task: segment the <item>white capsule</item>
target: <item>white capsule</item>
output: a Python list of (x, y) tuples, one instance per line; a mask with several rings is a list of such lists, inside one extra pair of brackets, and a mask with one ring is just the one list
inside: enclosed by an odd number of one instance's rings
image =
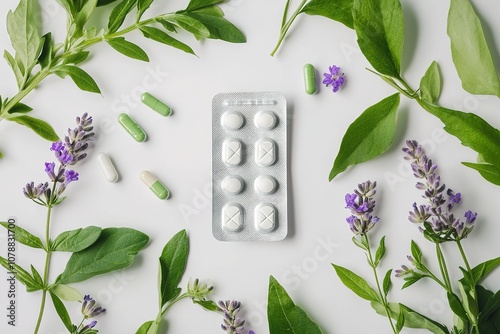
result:
[(102, 170), (104, 176), (108, 182), (114, 183), (118, 181), (119, 177), (119, 176), (114, 165), (108, 155), (102, 152), (98, 154), (97, 158), (101, 166), (101, 170)]

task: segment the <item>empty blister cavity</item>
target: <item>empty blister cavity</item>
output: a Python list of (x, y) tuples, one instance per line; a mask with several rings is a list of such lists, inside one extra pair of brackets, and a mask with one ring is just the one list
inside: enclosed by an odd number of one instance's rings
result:
[(272, 111), (264, 110), (265, 111), (261, 111), (257, 112), (254, 118), (254, 123), (257, 128), (261, 130), (265, 130), (266, 131), (271, 130), (276, 126), (277, 120), (276, 116)]
[(257, 193), (265, 195), (271, 194), (275, 192), (277, 185), (276, 179), (271, 176), (266, 175), (262, 175), (257, 177), (254, 182), (254, 188)]
[(244, 187), (244, 182), (241, 177), (235, 176), (228, 176), (221, 182), (221, 187), (225, 193), (231, 195), (235, 195), (240, 194)]
[(244, 119), (243, 115), (239, 112), (235, 111), (228, 111), (223, 114), (221, 121), (223, 127), (227, 130), (232, 131), (240, 129), (243, 125), (244, 123)]
[(255, 225), (257, 229), (261, 232), (268, 233), (272, 231), (276, 226), (277, 217), (277, 213), (276, 208), (271, 204), (267, 203), (263, 203), (258, 205), (255, 209), (255, 215), (254, 213), (255, 221)]
[(276, 146), (274, 142), (270, 139), (261, 139), (255, 143), (255, 162), (260, 166), (266, 167), (274, 164), (276, 160)]
[(243, 220), (244, 216), (242, 207), (238, 204), (230, 203), (223, 207), (222, 212), (222, 228), (226, 231), (231, 232), (235, 232), (241, 229), (243, 225)]
[(229, 139), (223, 142), (223, 149), (222, 153), (223, 153), (222, 159), (225, 164), (229, 166), (236, 166), (240, 165), (243, 159), (243, 149), (241, 141), (234, 139)]

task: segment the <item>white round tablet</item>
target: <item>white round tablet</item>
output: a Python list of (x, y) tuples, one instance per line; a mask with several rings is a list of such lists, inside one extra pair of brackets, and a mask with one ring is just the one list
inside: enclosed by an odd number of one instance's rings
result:
[(277, 182), (272, 176), (259, 176), (255, 179), (254, 183), (254, 187), (256, 192), (263, 194), (270, 194), (274, 192), (276, 190)]
[(244, 121), (244, 117), (243, 116), (240, 112), (236, 111), (226, 111), (222, 116), (222, 124), (225, 129), (231, 131), (240, 129), (243, 125)]
[(222, 188), (227, 194), (234, 195), (238, 194), (243, 190), (244, 182), (240, 177), (236, 176), (227, 176), (227, 177), (223, 179), (221, 186)]
[(261, 111), (257, 112), (254, 118), (254, 123), (257, 128), (263, 130), (269, 130), (273, 129), (276, 125), (277, 121), (276, 115), (271, 111)]

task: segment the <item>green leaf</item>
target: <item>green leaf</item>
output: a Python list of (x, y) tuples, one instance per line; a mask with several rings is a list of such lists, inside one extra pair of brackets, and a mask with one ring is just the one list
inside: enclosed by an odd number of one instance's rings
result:
[(97, 6), (99, 7), (102, 6), (112, 3), (118, 0), (98, 0)]
[(210, 36), (210, 33), (207, 27), (198, 20), (190, 16), (185, 15), (181, 14), (176, 14), (164, 17), (164, 20), (176, 24), (180, 27), (188, 32), (192, 33), (193, 35), (206, 38)]
[(405, 323), (404, 312), (400, 312), (397, 319), (396, 326), (396, 332), (399, 333), (403, 328)]
[(378, 248), (377, 249), (375, 256), (375, 259), (374, 264), (376, 268), (384, 256), (386, 251), (385, 242), (385, 235), (381, 240)]
[(441, 120), (445, 125), (444, 130), (456, 137), (461, 141), (463, 145), (471, 148), (482, 156), (486, 162), (500, 168), (500, 156), (498, 152), (500, 149), (500, 131), (494, 128), (482, 118), (472, 113), (468, 113), (436, 106), (423, 100), (418, 101), (423, 108)]
[(107, 40), (107, 42), (112, 48), (126, 56), (135, 59), (147, 62), (149, 62), (149, 58), (145, 51), (138, 46), (126, 40), (123, 37), (113, 38), (114, 39)]
[(42, 286), (44, 285), (43, 280), (41, 276), (34, 266), (32, 265), (29, 267), (31, 268), (32, 276), (34, 280), (37, 284), (37, 285)]
[(467, 91), (473, 94), (477, 94), (496, 95), (500, 97), (500, 82), (480, 21), (473, 8), (469, 0), (452, 0), (449, 8), (447, 30), (451, 43), (452, 58), (462, 83), (463, 88)]
[(159, 23), (168, 31), (173, 32), (177, 32), (176, 26), (169, 22), (163, 19), (159, 18), (155, 21)]
[(18, 102), (18, 103), (8, 110), (9, 115), (10, 114), (19, 113), (27, 113), (33, 110), (33, 109), (25, 104)]
[(49, 32), (43, 36), (43, 44), (41, 52), (38, 58), (38, 62), (42, 68), (45, 68), (51, 65), (53, 58), (53, 54), (54, 42), (52, 38), (51, 32)]
[(14, 11), (9, 11), (7, 15), (7, 30), (13, 47), (15, 51), (15, 58), (25, 79), (27, 78), (36, 62), (41, 50), (43, 41), (42, 40), (39, 31), (36, 18), (38, 9), (37, 7), (38, 3), (33, 0), (21, 0)]
[(101, 228), (94, 226), (90, 226), (83, 229), (81, 228), (76, 230), (68, 231), (62, 233), (52, 242), (51, 247), (52, 251), (74, 252), (78, 252), (83, 250), (89, 247), (97, 241), (101, 233)]
[(86, 91), (100, 94), (101, 92), (99, 88), (94, 80), (90, 75), (80, 68), (72, 65), (64, 65), (57, 68), (55, 72), (57, 75), (63, 78), (68, 74), (71, 78), (80, 89)]
[(481, 282), (491, 271), (500, 265), (500, 257), (497, 257), (497, 258), (486, 261), (478, 265), (471, 270), (474, 280), (475, 284), (477, 284)]
[(468, 319), (477, 319), (478, 313), (479, 313), (478, 306), (473, 296), (474, 292), (472, 292), (471, 287), (466, 286), (460, 282), (459, 281), (458, 285), (460, 293), (462, 298), (462, 302), (461, 304), (466, 313)]
[(301, 334), (305, 333), (310, 334), (319, 334), (323, 333), (319, 327), (307, 314), (304, 310), (294, 303), (286, 291), (273, 276), (270, 276), (269, 283), (268, 302), (267, 311), (269, 327), (269, 334), (275, 334), (294, 333)]
[(463, 165), (468, 167), (474, 169), (479, 172), (482, 177), (488, 181), (496, 185), (500, 185), (500, 169), (491, 164), (482, 163), (478, 163), (462, 162)]
[(66, 11), (71, 18), (75, 18), (74, 17), (76, 14), (76, 9), (73, 3), (73, 0), (56, 0)]
[(481, 286), (477, 286), (476, 290), (478, 298), (478, 303), (480, 308), (479, 323), (488, 321), (491, 316), (495, 313), (499, 313), (500, 309), (500, 291), (498, 291), (494, 294), (490, 291)]
[(411, 251), (413, 259), (415, 260), (417, 264), (420, 264), (422, 261), (422, 252), (421, 250), (415, 241), (412, 240), (411, 243)]
[(37, 134), (43, 138), (50, 141), (54, 142), (59, 140), (59, 138), (52, 127), (47, 123), (42, 120), (30, 116), (25, 115), (21, 116), (18, 116), (7, 119), (9, 120), (25, 126), (33, 130)]
[(379, 297), (375, 291), (364, 279), (348, 269), (334, 264), (332, 264), (337, 274), (344, 285), (360, 297), (366, 300), (378, 302), (379, 301)]
[(306, 4), (300, 12), (310, 15), (320, 15), (339, 22), (343, 24), (352, 29), (354, 28), (353, 16), (352, 11), (354, 0), (338, 0), (334, 1), (330, 0), (312, 0)]
[(13, 228), (9, 228), (9, 224), (6, 222), (0, 222), (0, 225), (7, 229), (9, 231), (14, 234), (15, 238), (16, 241), (24, 245), (34, 248), (42, 249), (45, 247), (40, 239), (24, 229), (17, 225), (13, 225), (15, 226)]
[(73, 65), (79, 64), (83, 62), (87, 59), (90, 54), (90, 52), (88, 51), (79, 51), (79, 52), (72, 54), (71, 54), (64, 59), (63, 63), (66, 64), (75, 64)]
[(73, 332), (73, 325), (71, 319), (67, 310), (63, 302), (53, 293), (49, 291), (54, 307), (62, 322), (68, 331), (71, 333)]
[(113, 8), (112, 12), (111, 12), (108, 24), (108, 30), (105, 35), (108, 35), (114, 33), (120, 28), (124, 21), (126, 17), (131, 11), (136, 4), (138, 0), (124, 0)]
[(460, 299), (455, 293), (452, 293), (448, 292), (447, 295), (450, 308), (459, 318), (465, 321), (468, 321), (467, 315), (461, 300)]
[(77, 25), (77, 29), (82, 30), (85, 24), (89, 19), (92, 13), (96, 7), (97, 5), (98, 0), (85, 0), (87, 1), (83, 2), (81, 7), (76, 13), (75, 21)]
[(55, 284), (50, 287), (50, 292), (56, 295), (61, 299), (70, 302), (78, 301), (82, 301), (83, 299), (83, 295), (76, 289), (67, 285), (59, 284)]
[(207, 7), (215, 5), (223, 2), (227, 0), (190, 0), (190, 1), (187, 8), (186, 7), (186, 11), (192, 11), (201, 9)]
[(26, 286), (27, 292), (32, 292), (37, 291), (43, 289), (43, 285), (41, 285), (39, 281), (35, 279), (32, 275), (20, 266), (14, 263), (10, 262), (6, 259), (0, 256), (0, 265), (7, 269), (9, 275), (14, 275), (17, 280)]
[(393, 142), (395, 137), (397, 121), (397, 110), (400, 98), (398, 93), (388, 97), (365, 110), (348, 128), (342, 140), (339, 151), (329, 176), (330, 181), (340, 173), (344, 171), (350, 166), (371, 160), (377, 157), (389, 149)]
[(420, 82), (420, 90), (421, 98), (433, 103), (439, 98), (441, 91), (442, 84), (441, 79), (439, 68), (437, 62), (433, 61), (422, 78)]
[(213, 6), (204, 7), (200, 9), (190, 12), (185, 12), (186, 15), (190, 15), (192, 13), (199, 13), (206, 14), (212, 16), (220, 17), (224, 17), (224, 13), (222, 9), (219, 6), (215, 5), (211, 5)]
[(384, 295), (387, 296), (392, 286), (391, 278), (392, 270), (393, 269), (391, 269), (387, 271), (384, 277), (383, 283), (383, 287)]
[(172, 37), (159, 29), (152, 27), (142, 26), (139, 28), (146, 38), (149, 38), (156, 41), (178, 49), (191, 54), (195, 54), (193, 50), (187, 45)]
[(399, 0), (355, 0), (353, 8), (354, 27), (357, 35), (359, 47), (372, 66), (380, 73), (396, 78), (400, 78), (400, 68), (402, 55), (404, 35), (404, 22), (401, 4)]
[(139, 231), (128, 228), (107, 228), (102, 230), (99, 239), (91, 246), (80, 252), (73, 253), (69, 260), (63, 273), (56, 279), (56, 283), (65, 284), (80, 282), (99, 275), (125, 268), (132, 264), (138, 252), (146, 246), (149, 240), (147, 235)]
[(360, 240), (354, 236), (352, 238), (353, 243), (358, 247), (366, 251), (367, 250), (367, 246), (365, 242), (364, 243), (364, 239)]
[(157, 327), (158, 327), (155, 322), (156, 321), (148, 321), (143, 324), (140, 327), (136, 332), (135, 334), (141, 334), (156, 333), (157, 331)]
[(164, 247), (160, 259), (159, 257), (161, 269), (160, 294), (161, 306), (174, 298), (178, 293), (178, 287), (186, 268), (189, 250), (189, 244), (187, 234), (185, 230), (181, 230), (170, 239)]
[(211, 311), (216, 311), (218, 310), (218, 306), (217, 305), (214, 301), (210, 300), (194, 300), (192, 301), (196, 304), (198, 304), (201, 306), (206, 310)]
[(405, 289), (412, 285), (416, 283), (423, 278), (428, 276), (425, 276), (417, 272), (414, 272), (409, 276), (404, 277), (405, 282), (403, 286), (402, 285), (402, 289)]
[(198, 20), (208, 29), (210, 34), (208, 38), (223, 40), (232, 43), (245, 43), (246, 39), (245, 35), (234, 25), (230, 22), (222, 17), (215, 16), (203, 13), (197, 12), (192, 13), (188, 13), (188, 15)]
[(12, 55), (6, 50), (4, 50), (4, 57), (11, 68), (13, 71), (19, 88), (23, 84), (24, 76), (18, 64)]
[(138, 10), (136, 18), (136, 22), (139, 22), (141, 18), (144, 13), (150, 6), (153, 2), (155, 0), (138, 0), (137, 3)]
[[(431, 332), (435, 334), (450, 334), (447, 328), (443, 325), (417, 312), (402, 304), (393, 303), (389, 303), (389, 310), (391, 318), (398, 320), (400, 313), (403, 313), (405, 321), (404, 326), (408, 328), (412, 328), (427, 329)], [(378, 302), (370, 302), (372, 307), (379, 315), (387, 316), (386, 310), (382, 304)]]

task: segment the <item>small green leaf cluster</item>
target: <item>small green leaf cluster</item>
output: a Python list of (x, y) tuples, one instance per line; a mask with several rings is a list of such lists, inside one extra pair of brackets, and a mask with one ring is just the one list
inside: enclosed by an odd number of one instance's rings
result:
[[(43, 120), (25, 115), (33, 110), (21, 101), (49, 75), (54, 74), (62, 78), (70, 77), (80, 90), (100, 94), (101, 90), (95, 80), (81, 66), (90, 56), (89, 48), (96, 43), (105, 42), (118, 52), (128, 57), (142, 61), (149, 61), (149, 57), (141, 47), (125, 39), (124, 35), (138, 29), (144, 37), (194, 55), (195, 53), (191, 47), (172, 36), (180, 30), (185, 30), (199, 40), (203, 38), (221, 40), (233, 43), (245, 43), (246, 39), (242, 32), (233, 24), (224, 18), (224, 14), (218, 5), (225, 0), (191, 0), (186, 9), (160, 15), (146, 19), (142, 18), (154, 0), (120, 0), (111, 11), (107, 26), (101, 29), (94, 26), (86, 26), (97, 7), (110, 4), (117, 0), (56, 0), (67, 12), (68, 22), (67, 32), (64, 42), (57, 43), (50, 31), (42, 36), (36, 18), (40, 10), (37, 0), (21, 0), (14, 11), (9, 11), (7, 18), (7, 29), (14, 53), (4, 50), (4, 57), (12, 69), (18, 85), (18, 93), (11, 98), (0, 98), (0, 121), (6, 119), (27, 127), (43, 138), (52, 141), (57, 141), (58, 137), (51, 126)], [(125, 20), (135, 10), (135, 22), (127, 27), (121, 28)]]
[[(374, 159), (389, 150), (394, 141), (397, 123), (397, 112), (400, 94), (416, 101), (422, 108), (442, 121), (445, 131), (458, 138), (462, 144), (476, 151), (478, 155), (477, 162), (463, 162), (464, 165), (478, 171), (482, 177), (493, 184), (500, 185), (500, 131), (477, 115), (443, 107), (437, 104), (442, 88), (442, 80), (438, 65), (435, 61), (429, 66), (421, 80), (418, 89), (414, 89), (405, 81), (401, 72), (405, 28), (403, 10), (399, 0), (343, 0), (335, 1), (315, 0), (303, 1), (287, 22), (287, 16), (290, 0), (286, 4), (278, 43), (272, 54), (276, 52), (293, 22), (299, 14), (320, 15), (339, 22), (356, 31), (359, 48), (374, 69), (370, 71), (395, 88), (398, 92), (365, 110), (348, 128), (344, 136), (329, 176), (330, 181), (351, 166)], [(464, 88), (468, 93), (500, 96), (500, 80), (488, 46), (480, 20), (469, 0), (451, 0), (447, 23), (447, 31), (450, 39), (452, 58)]]

